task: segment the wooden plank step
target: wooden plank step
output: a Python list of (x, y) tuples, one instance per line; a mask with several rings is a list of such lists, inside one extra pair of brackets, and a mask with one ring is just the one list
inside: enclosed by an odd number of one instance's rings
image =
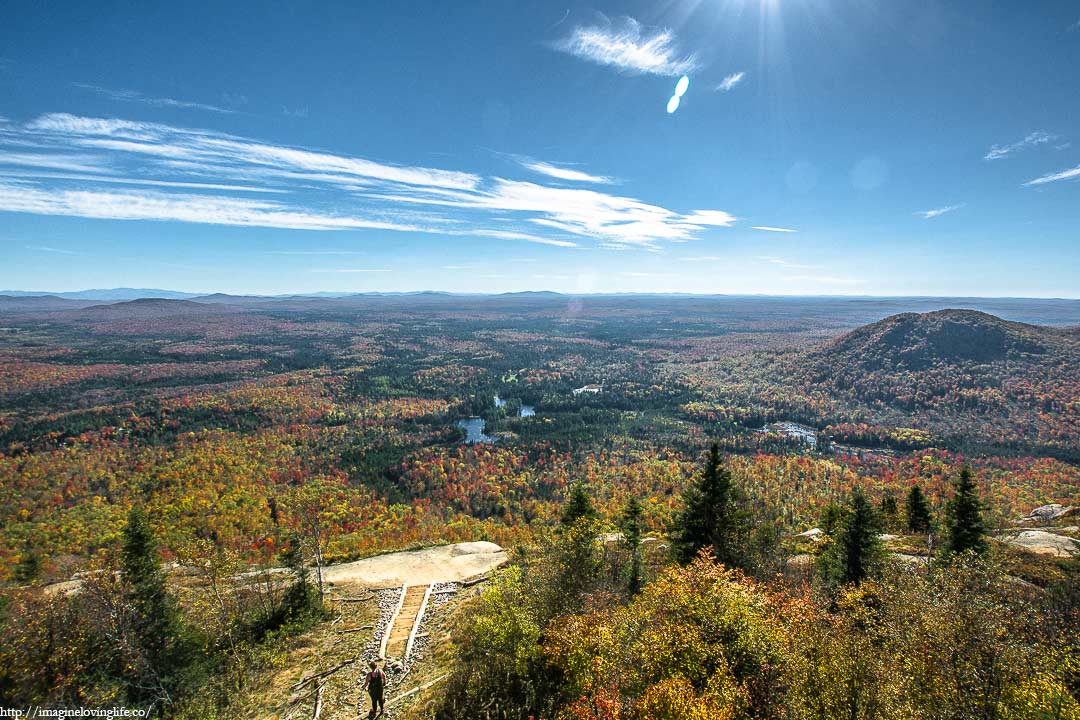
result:
[(408, 586), (400, 609), (389, 632), (384, 655), (389, 658), (397, 658), (403, 660), (407, 648), (408, 640), (416, 623), (425, 598), (428, 593), (428, 586)]

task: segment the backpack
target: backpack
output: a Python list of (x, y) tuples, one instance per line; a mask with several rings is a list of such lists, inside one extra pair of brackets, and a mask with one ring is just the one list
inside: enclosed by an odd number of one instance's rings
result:
[(383, 691), (385, 682), (385, 676), (382, 670), (377, 668), (369, 673), (368, 680), (368, 689), (373, 693), (380, 693)]

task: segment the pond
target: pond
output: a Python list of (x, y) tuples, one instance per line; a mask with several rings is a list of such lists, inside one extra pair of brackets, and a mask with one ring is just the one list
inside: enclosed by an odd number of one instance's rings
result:
[(494, 443), (496, 438), (485, 434), (486, 421), (482, 418), (478, 417), (472, 417), (463, 419), (457, 421), (457, 426), (465, 430), (466, 433), (465, 444), (482, 443)]
[[(521, 404), (518, 414), (518, 417), (531, 417), (535, 416), (535, 406)], [(494, 397), (494, 402), (496, 407), (501, 408), (505, 406), (507, 401), (500, 398), (497, 394)]]

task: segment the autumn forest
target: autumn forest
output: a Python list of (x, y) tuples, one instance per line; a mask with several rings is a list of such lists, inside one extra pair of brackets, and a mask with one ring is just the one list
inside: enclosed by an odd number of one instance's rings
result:
[[(274, 567), (322, 568), (394, 551), (486, 540), (508, 549), (511, 562), (448, 614), (444, 645), (429, 661), (452, 675), (406, 708), (411, 717), (679, 718), (750, 717), (1079, 717), (1077, 642), (1066, 629), (1077, 619), (1076, 560), (999, 541), (1036, 507), (1080, 505), (1080, 303), (1067, 301), (616, 296), (575, 297), (547, 293), (465, 296), (430, 294), (321, 298), (214, 297), (117, 302), (0, 298), (0, 569), (3, 584), (0, 695), (22, 705), (142, 702), (168, 717), (230, 717), (283, 645), (330, 622), (320, 599), (289, 599), (284, 587), (236, 595), (210, 608), (199, 607), (202, 584)], [(944, 690), (929, 660), (909, 672), (935, 679), (924, 698), (902, 690), (884, 666), (850, 665), (862, 652), (894, 667), (915, 662), (917, 644), (983, 612), (993, 613), (1003, 645), (964, 635), (972, 653), (996, 652), (1000, 663), (1042, 668), (1031, 676), (994, 675), (996, 706), (978, 708)], [(182, 638), (172, 650), (140, 647), (135, 620), (126, 645), (97, 633), (104, 610), (94, 595), (123, 597), (140, 537), (156, 558), (130, 612), (166, 613), (153, 632)], [(934, 565), (947, 546), (950, 505), (964, 473), (970, 476), (986, 547), (916, 581), (889, 557)], [(874, 528), (863, 544), (875, 570), (855, 573), (832, 548), (853, 541), (861, 501)], [(148, 688), (135, 666), (176, 665)], [(912, 488), (925, 496), (926, 526), (911, 523)], [(688, 506), (711, 496), (721, 514), (690, 518)], [(167, 578), (161, 598), (145, 590), (161, 572)], [(966, 604), (971, 584), (983, 588), (980, 609)], [(490, 657), (517, 657), (492, 678)], [(693, 489), (715, 475), (729, 490)], [(813, 686), (861, 688), (844, 698)], [(182, 568), (200, 568), (203, 580), (175, 575)], [(102, 652), (118, 659), (104, 667), (89, 660)], [(1076, 537), (1065, 518), (1056, 537)]]

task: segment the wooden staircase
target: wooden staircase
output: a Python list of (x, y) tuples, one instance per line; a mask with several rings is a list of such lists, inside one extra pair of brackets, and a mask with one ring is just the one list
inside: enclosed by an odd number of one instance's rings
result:
[(383, 640), (382, 655), (388, 659), (396, 659), (405, 662), (422, 619), (431, 591), (431, 586), (417, 585), (402, 587), (403, 595), (399, 607)]

